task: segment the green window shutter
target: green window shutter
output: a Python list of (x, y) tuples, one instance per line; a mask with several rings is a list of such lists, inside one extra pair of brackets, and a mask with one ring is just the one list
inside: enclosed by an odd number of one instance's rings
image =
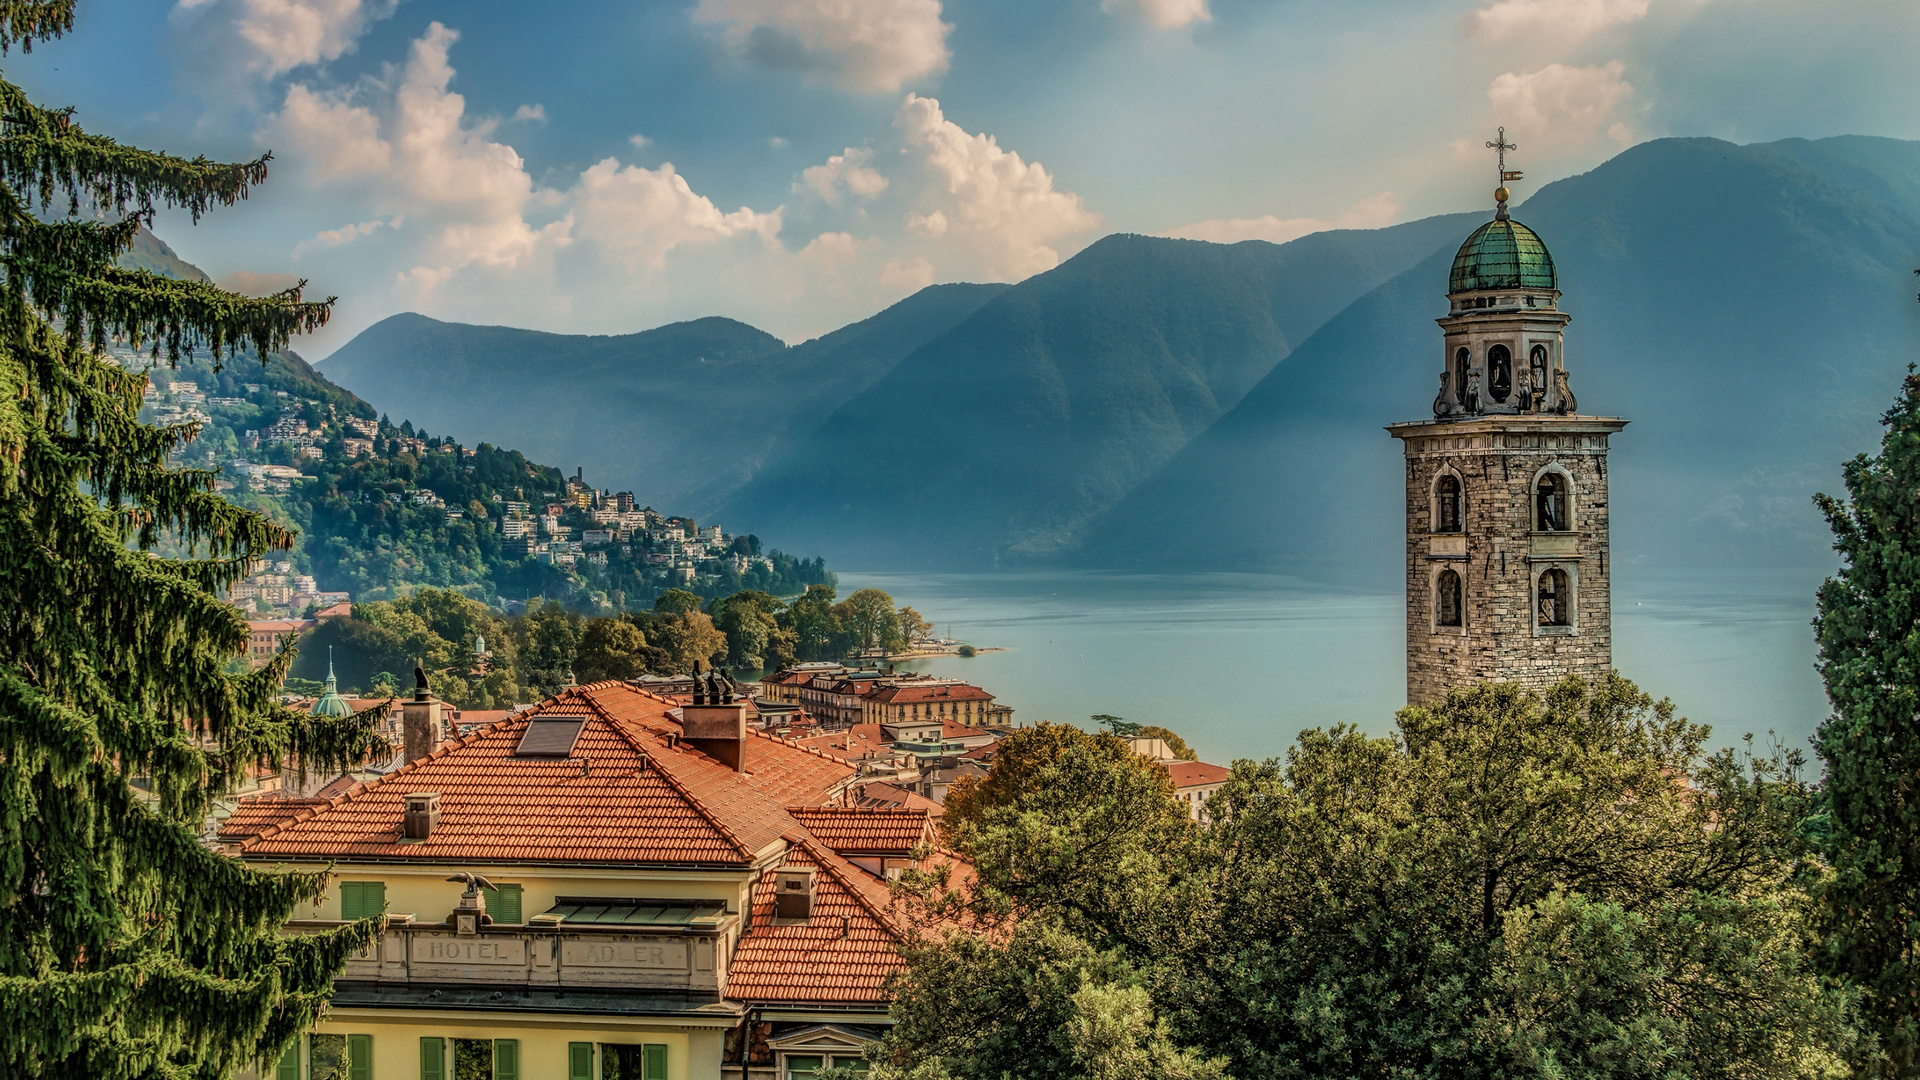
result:
[(300, 1080), (299, 1069), (300, 1041), (297, 1037), (276, 1065), (275, 1080)]
[(518, 1061), (518, 1040), (494, 1040), (494, 1069), (493, 1080), (519, 1080)]
[(661, 1044), (645, 1044), (643, 1048), (643, 1059), (642, 1080), (668, 1080), (668, 1046)]
[(591, 1042), (571, 1042), (568, 1046), (568, 1080), (595, 1080), (593, 1073), (594, 1050)]
[(523, 922), (522, 913), (522, 899), (523, 887), (519, 884), (502, 884), (486, 891), (485, 899), (488, 913), (496, 923), (509, 924), (519, 924)]
[(445, 1060), (445, 1041), (438, 1037), (421, 1037), (420, 1042), (420, 1057), (421, 1061), (420, 1080), (447, 1080)]
[(373, 1080), (372, 1036), (365, 1034), (349, 1034), (348, 1039), (348, 1080)]
[(379, 914), (385, 907), (383, 882), (341, 882), (342, 918), (349, 921), (367, 918)]

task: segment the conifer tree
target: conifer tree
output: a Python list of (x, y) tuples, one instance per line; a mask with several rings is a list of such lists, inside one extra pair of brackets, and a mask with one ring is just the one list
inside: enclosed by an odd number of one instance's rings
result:
[(1920, 375), (1909, 373), (1898, 400), (1883, 418), (1885, 431), (1879, 456), (1860, 455), (1844, 466), (1847, 502), (1821, 494), (1815, 498), (1829, 521), (1844, 566), (1821, 587), (1818, 600), (1819, 663), (1833, 711), (1816, 733), (1815, 744), (1825, 764), (1833, 878), (1825, 891), (1831, 971), (1868, 991), (1866, 1007), (1882, 1046), (1870, 1074), (1898, 1078), (1920, 1075)]
[[(319, 720), (279, 705), (274, 695), (291, 654), (247, 675), (222, 671), (248, 641), (243, 616), (214, 596), (291, 535), (215, 495), (211, 472), (170, 467), (167, 454), (194, 436), (195, 425), (143, 425), (138, 418), (146, 379), (101, 355), (109, 339), (130, 341), (157, 364), (200, 350), (230, 362), (266, 357), (293, 334), (323, 324), (331, 302), (302, 302), (298, 289), (258, 300), (114, 266), (161, 205), (200, 214), (235, 202), (266, 177), (267, 158), (232, 165), (149, 152), (82, 131), (68, 111), (35, 106), (17, 85), (0, 80), (0, 602), (0, 1077), (216, 1077), (277, 1054), (316, 1018), (345, 959), (375, 933), (374, 919), (317, 936), (281, 937), (277, 931), (297, 906), (325, 889), (323, 875), (255, 872), (201, 844), (198, 833), (212, 803), (257, 763), (341, 764), (372, 747), (367, 719)], [(72, 28), (73, 0), (0, 1), (0, 49), (28, 50)], [(169, 534), (192, 556), (162, 559), (150, 550)]]

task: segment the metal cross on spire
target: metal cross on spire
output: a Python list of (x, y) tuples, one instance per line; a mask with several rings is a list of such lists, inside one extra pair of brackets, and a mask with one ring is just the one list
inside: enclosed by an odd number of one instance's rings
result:
[(1507, 141), (1503, 125), (1498, 130), (1496, 140), (1485, 143), (1487, 148), (1496, 149), (1499, 184), (1494, 193), (1496, 201), (1496, 220), (1503, 221), (1508, 220), (1507, 201), (1511, 195), (1505, 183), (1522, 179), (1523, 174), (1517, 170), (1510, 171), (1505, 168), (1505, 153), (1509, 150), (1517, 149), (1516, 145)]

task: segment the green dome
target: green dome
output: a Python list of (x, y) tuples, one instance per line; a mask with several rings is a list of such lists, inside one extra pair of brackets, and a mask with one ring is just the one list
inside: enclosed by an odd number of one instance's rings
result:
[(353, 710), (349, 702), (337, 693), (337, 682), (334, 674), (330, 647), (328, 675), (325, 684), (325, 692), (310, 709), (310, 715), (338, 718), (345, 718), (353, 715)]
[(1537, 234), (1519, 222), (1508, 219), (1490, 221), (1474, 231), (1459, 248), (1452, 265), (1449, 286), (1450, 293), (1489, 289), (1519, 289), (1557, 290), (1557, 278), (1552, 258)]

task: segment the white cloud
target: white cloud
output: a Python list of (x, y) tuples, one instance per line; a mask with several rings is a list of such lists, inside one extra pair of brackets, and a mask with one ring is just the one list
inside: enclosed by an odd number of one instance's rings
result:
[(1274, 243), (1283, 243), (1314, 233), (1335, 229), (1372, 229), (1394, 224), (1403, 209), (1390, 192), (1383, 192), (1360, 201), (1342, 213), (1331, 218), (1302, 217), (1282, 219), (1270, 214), (1255, 218), (1213, 219), (1193, 223), (1159, 234), (1166, 236), (1223, 243), (1234, 243), (1246, 240), (1262, 240)]
[(653, 140), (641, 133), (636, 133), (628, 137), (628, 141), (635, 149), (643, 149), (652, 144)]
[(1524, 36), (1543, 36), (1567, 43), (1577, 42), (1605, 28), (1638, 20), (1646, 16), (1650, 0), (1496, 0), (1492, 4), (1476, 11), (1472, 17), (1473, 30), (1487, 39), (1497, 41)]
[(801, 181), (795, 185), (795, 191), (806, 189), (813, 191), (830, 204), (838, 204), (843, 190), (861, 199), (872, 199), (885, 190), (890, 181), (870, 166), (873, 151), (865, 148), (847, 148), (843, 153), (831, 156), (825, 164), (810, 167), (803, 171)]
[(1149, 26), (1159, 30), (1179, 29), (1197, 22), (1206, 22), (1211, 20), (1208, 0), (1102, 0), (1102, 9), (1108, 13), (1136, 15)]
[(621, 165), (609, 157), (586, 170), (570, 194), (574, 217), (582, 235), (627, 271), (663, 269), (667, 255), (676, 247), (750, 235), (774, 246), (781, 226), (781, 210), (761, 214), (746, 207), (724, 214), (706, 197), (696, 194), (670, 163), (655, 169)]
[(516, 111), (513, 118), (516, 121), (530, 122), (544, 124), (549, 120), (543, 104), (522, 104)]
[(392, 16), (399, 0), (179, 0), (169, 19), (190, 44), (197, 60), (191, 66), (209, 85), (225, 85), (242, 95), (247, 91), (231, 84), (235, 72), (254, 79), (269, 80), (301, 67), (330, 62), (353, 50), (373, 22)]
[(318, 232), (314, 237), (295, 246), (291, 256), (296, 260), (309, 251), (338, 247), (369, 235), (383, 228), (398, 229), (404, 222), (404, 215), (395, 214), (390, 220), (376, 219), (347, 225)]
[[(509, 268), (537, 255), (541, 247), (567, 243), (565, 219), (538, 228), (527, 220), (527, 211), (538, 204), (533, 183), (513, 147), (493, 140), (491, 123), (468, 124), (462, 96), (449, 90), (454, 73), (447, 54), (459, 35), (436, 21), (413, 45), (392, 99), (363, 105), (347, 94), (322, 94), (299, 84), (289, 87), (282, 112), (270, 118), (262, 138), (283, 140), (313, 182), (356, 183), (378, 213), (419, 215), (430, 226), (433, 244), (423, 255), (437, 265), (439, 277), (470, 264)], [(439, 280), (434, 274), (415, 274), (409, 281)]]
[(1056, 189), (1051, 174), (1038, 162), (1024, 162), (1018, 153), (1001, 148), (992, 135), (969, 133), (945, 117), (938, 101), (909, 93), (894, 117), (910, 157), (917, 158), (938, 182), (922, 196), (936, 205), (917, 207), (907, 219), (924, 233), (962, 251), (976, 271), (994, 280), (1016, 280), (1052, 268), (1061, 258), (1055, 244), (1097, 227), (1102, 221), (1076, 194)]
[(773, 149), (783, 149), (790, 145), (789, 140), (780, 136), (770, 136), (767, 140), (767, 145)]
[(1494, 78), (1487, 93), (1495, 116), (1513, 134), (1529, 136), (1532, 143), (1547, 149), (1582, 146), (1602, 135), (1622, 147), (1634, 142), (1635, 88), (1624, 79), (1625, 63), (1615, 60), (1599, 66), (1579, 67), (1555, 62), (1533, 72), (1509, 72)]
[(742, 59), (765, 69), (797, 72), (856, 92), (893, 92), (946, 69), (951, 55), (944, 40), (951, 26), (942, 22), (940, 0), (701, 0), (692, 14), (696, 21), (721, 27), (723, 40)]
[(936, 278), (936, 269), (926, 258), (917, 256), (909, 260), (897, 258), (888, 261), (882, 269), (879, 280), (882, 287), (900, 294), (910, 294), (931, 285)]
[(840, 231), (819, 234), (799, 252), (797, 257), (800, 261), (817, 267), (827, 274), (837, 276), (843, 269), (864, 254), (878, 249), (883, 245), (877, 238), (859, 239), (848, 232)]
[(825, 332), (938, 280), (1016, 280), (1050, 268), (1087, 241), (1102, 220), (1040, 164), (948, 120), (934, 99), (905, 94), (889, 128), (792, 176), (793, 205), (722, 207), (671, 162), (649, 168), (608, 157), (571, 176), (536, 182), (503, 131), (514, 125), (468, 114), (450, 58), (459, 35), (435, 22), (412, 44), (404, 65), (346, 88), (322, 89), (297, 81), (258, 132), (281, 155), (309, 226), (291, 247), (303, 270), (331, 291), (347, 293), (339, 334), (408, 308), (441, 318), (500, 322), (576, 331), (619, 331), (707, 314), (730, 314), (794, 338)]

